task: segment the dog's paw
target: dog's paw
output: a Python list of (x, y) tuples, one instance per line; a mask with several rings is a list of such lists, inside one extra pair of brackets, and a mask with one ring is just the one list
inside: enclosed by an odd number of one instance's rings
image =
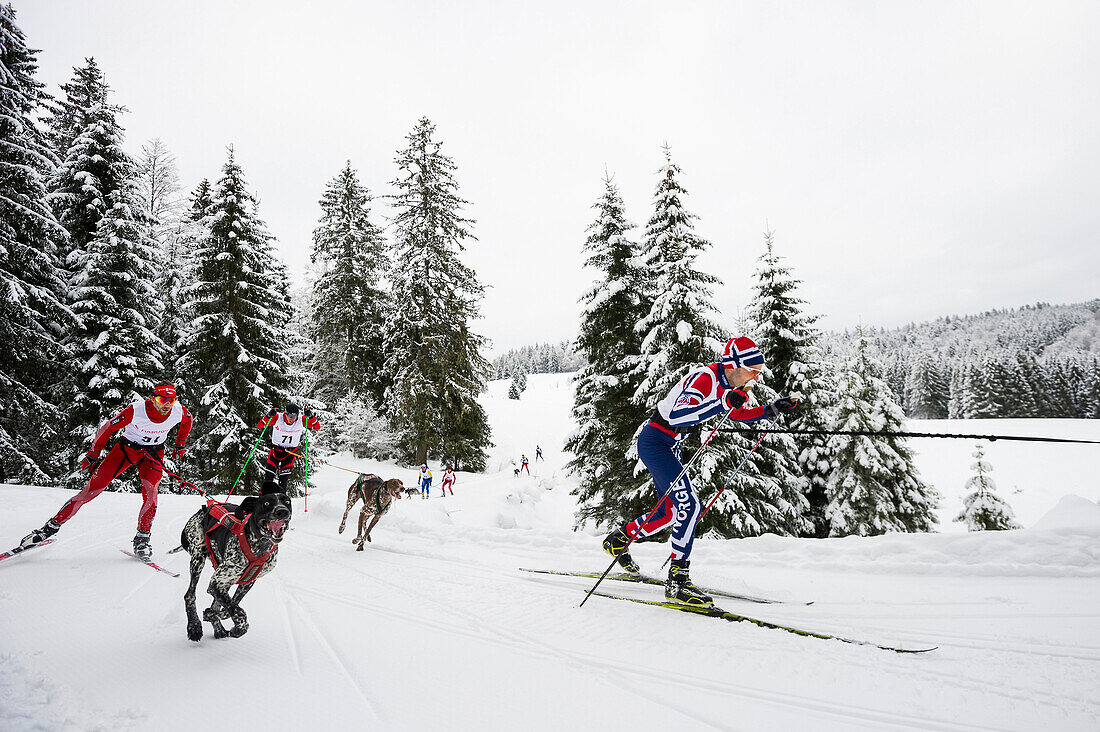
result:
[(363, 551), (364, 548), (362, 543), (359, 543), (356, 549), (356, 551)]
[(372, 542), (372, 540), (370, 536), (369, 535), (366, 537), (366, 541), (368, 542)]
[(197, 621), (193, 622), (189, 622), (187, 626), (187, 635), (189, 640), (197, 642), (201, 640), (203, 635), (202, 627), (200, 622)]
[(341, 534), (344, 532), (345, 528), (345, 526), (341, 525), (338, 529), (338, 533)]
[(214, 624), (213, 629), (213, 637), (216, 639), (222, 639), (228, 637), (229, 633), (225, 629), (224, 627), (219, 624)]
[(248, 632), (249, 627), (247, 622), (237, 624), (228, 632), (229, 636), (236, 638), (243, 636), (244, 634)]

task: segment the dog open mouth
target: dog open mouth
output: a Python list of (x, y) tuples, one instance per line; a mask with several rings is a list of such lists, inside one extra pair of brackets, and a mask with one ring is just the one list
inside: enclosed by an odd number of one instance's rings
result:
[(288, 520), (282, 519), (272, 519), (262, 524), (267, 532), (277, 541), (282, 539), (287, 527)]

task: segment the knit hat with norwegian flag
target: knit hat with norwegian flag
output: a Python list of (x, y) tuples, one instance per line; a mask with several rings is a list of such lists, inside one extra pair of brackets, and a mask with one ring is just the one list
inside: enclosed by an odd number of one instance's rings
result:
[(762, 354), (754, 341), (744, 336), (728, 339), (720, 359), (720, 363), (737, 368), (750, 368), (759, 369), (763, 368), (765, 362)]

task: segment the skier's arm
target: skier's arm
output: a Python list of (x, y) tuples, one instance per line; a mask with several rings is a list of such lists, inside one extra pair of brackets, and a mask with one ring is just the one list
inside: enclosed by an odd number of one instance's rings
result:
[(186, 443), (193, 424), (192, 416), (185, 406), (183, 408), (183, 415), (177, 433), (175, 443), (177, 453), (181, 454)]
[(305, 427), (316, 431), (320, 429), (320, 424), (318, 419), (313, 414), (311, 409), (308, 408), (304, 410), (303, 417)]
[(133, 420), (134, 414), (134, 406), (131, 404), (125, 408), (122, 412), (102, 425), (96, 435), (93, 443), (93, 447), (88, 451), (90, 455), (98, 456), (105, 446), (109, 438), (116, 432), (123, 429)]
[(747, 393), (740, 389), (726, 390), (721, 398), (726, 410), (731, 410), (730, 415), (731, 421), (742, 422), (754, 422), (768, 417), (768, 406), (761, 406), (745, 408), (743, 406), (748, 398)]

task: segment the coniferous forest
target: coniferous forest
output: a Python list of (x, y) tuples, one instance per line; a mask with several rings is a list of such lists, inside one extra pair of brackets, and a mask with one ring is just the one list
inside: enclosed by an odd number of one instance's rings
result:
[[(641, 423), (690, 368), (713, 361), (729, 337), (748, 334), (768, 357), (765, 377), (750, 396), (754, 405), (793, 395), (803, 406), (784, 423), (793, 429), (902, 431), (905, 418), (1100, 417), (1100, 300), (1073, 306), (1044, 304), (897, 328), (823, 333), (773, 232), (762, 233), (750, 306), (736, 324), (713, 306), (720, 279), (700, 266), (700, 256), (712, 247), (691, 207), (688, 176), (665, 145), (647, 213), (628, 212), (612, 175), (605, 176), (586, 231), (577, 235), (594, 282), (578, 297), (583, 313), (575, 339), (511, 351), (490, 363), (476, 327), (484, 286), (462, 255), (477, 242), (474, 204), (462, 198), (461, 175), (432, 119), (421, 118), (395, 146), (385, 189), (372, 192), (350, 160), (317, 192), (318, 216), (312, 239), (313, 280), (297, 293), (233, 145), (226, 145), (223, 164), (200, 181), (181, 182), (172, 152), (157, 138), (138, 145), (125, 140), (125, 103), (110, 90), (109, 71), (89, 57), (55, 93), (36, 78), (36, 52), (19, 28), (12, 5), (0, 7), (0, 394), (0, 481), (78, 486), (87, 479), (78, 467), (100, 425), (162, 381), (175, 383), (198, 428), (177, 468), (202, 489), (232, 484), (260, 437), (255, 423), (270, 409), (294, 401), (321, 417), (316, 448), (417, 464), (432, 458), (466, 471), (483, 471), (492, 437), (479, 397), (490, 378), (511, 379), (509, 397), (522, 401), (527, 374), (576, 371), (573, 414), (578, 427), (567, 443), (581, 507), (576, 522), (615, 523), (652, 506), (652, 484), (633, 447)], [(937, 492), (917, 475), (905, 438), (799, 439), (780, 433), (758, 442), (754, 430), (737, 429), (702, 454), (692, 480), (704, 504), (721, 494), (701, 522), (702, 532), (724, 537), (775, 534), (819, 537), (933, 530)], [(260, 469), (254, 462), (241, 483), (245, 493), (255, 490)], [(384, 222), (374, 204), (384, 196), (393, 214)], [(697, 435), (684, 443), (685, 462), (700, 447)], [(160, 490), (186, 490), (166, 480)]]

